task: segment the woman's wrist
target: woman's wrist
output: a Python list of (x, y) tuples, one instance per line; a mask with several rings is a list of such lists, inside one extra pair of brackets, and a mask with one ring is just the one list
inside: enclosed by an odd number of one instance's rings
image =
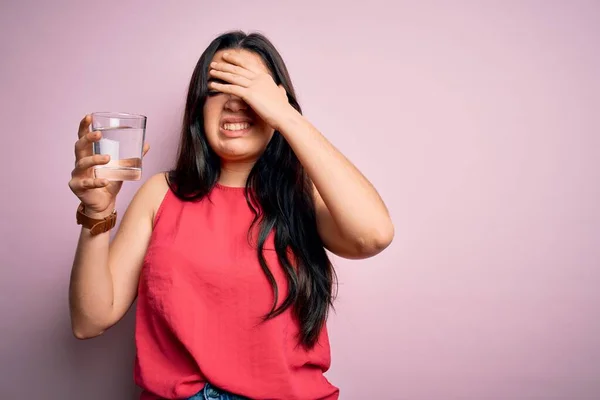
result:
[(99, 211), (101, 212), (95, 211), (90, 209), (84, 205), (82, 212), (88, 217), (94, 219), (103, 219), (109, 216), (114, 212), (115, 208), (116, 208), (114, 203), (112, 203), (103, 211)]

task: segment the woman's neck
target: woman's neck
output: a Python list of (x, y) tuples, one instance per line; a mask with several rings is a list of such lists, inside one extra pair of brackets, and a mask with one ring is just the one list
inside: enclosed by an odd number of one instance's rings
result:
[(235, 187), (244, 187), (251, 170), (254, 165), (254, 162), (221, 162), (221, 170), (219, 178), (219, 183), (224, 186)]

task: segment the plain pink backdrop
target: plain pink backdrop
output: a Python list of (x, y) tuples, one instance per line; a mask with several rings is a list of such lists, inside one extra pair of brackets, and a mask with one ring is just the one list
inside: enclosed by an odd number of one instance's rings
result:
[[(0, 296), (0, 399), (131, 399), (137, 393), (132, 381), (134, 312), (102, 337), (78, 342), (70, 332), (67, 297), (69, 275), (79, 229), (75, 224), (76, 199), (68, 189), (78, 122), (88, 111), (113, 110), (147, 114), (147, 138), (153, 147), (144, 162), (144, 179), (172, 165), (187, 84), (197, 58), (215, 35), (230, 29), (258, 30), (268, 35), (280, 49), (288, 65), (307, 117), (372, 180), (389, 206), (397, 231), (393, 245), (381, 255), (366, 261), (334, 260), (341, 280), (337, 312), (330, 320), (333, 361), (328, 377), (342, 389), (342, 399), (437, 400), (591, 400), (600, 398), (600, 119), (600, 3), (592, 1), (455, 1), (451, 2), (309, 1), (101, 1), (2, 1), (0, 10), (1, 156), (2, 192)], [(117, 203), (122, 213), (140, 182), (125, 184)]]

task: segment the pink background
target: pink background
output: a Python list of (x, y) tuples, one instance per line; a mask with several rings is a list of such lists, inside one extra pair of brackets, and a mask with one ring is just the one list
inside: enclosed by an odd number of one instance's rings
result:
[[(86, 112), (108, 110), (148, 114), (147, 139), (153, 146), (145, 161), (144, 178), (172, 165), (187, 83), (198, 56), (216, 34), (234, 28), (263, 31), (276, 43), (287, 62), (307, 117), (371, 179), (389, 205), (398, 233), (392, 246), (377, 258), (363, 261), (335, 260), (341, 281), (337, 312), (330, 320), (333, 361), (328, 377), (342, 389), (342, 399), (442, 400), (600, 399), (600, 135), (598, 115), (600, 103), (600, 3), (592, 1), (515, 1), (391, 2), (343, 1), (202, 1), (3, 2), (0, 9), (2, 189), (0, 296), (0, 399), (131, 399), (136, 391), (132, 381), (133, 350), (133, 312), (100, 339), (78, 342), (69, 331), (67, 296), (68, 281), (78, 230), (74, 220), (77, 201), (68, 188), (78, 121)], [(121, 213), (140, 183), (127, 183), (118, 199)]]

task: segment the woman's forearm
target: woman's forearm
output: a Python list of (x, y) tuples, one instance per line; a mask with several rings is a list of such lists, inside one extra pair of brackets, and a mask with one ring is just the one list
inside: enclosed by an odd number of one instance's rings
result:
[(113, 283), (111, 273), (108, 265), (109, 251), (109, 233), (107, 232), (92, 237), (88, 229), (82, 228), (71, 273), (69, 292), (69, 300), (72, 328), (75, 336), (82, 339), (99, 335), (105, 328), (112, 311), (113, 293)]

